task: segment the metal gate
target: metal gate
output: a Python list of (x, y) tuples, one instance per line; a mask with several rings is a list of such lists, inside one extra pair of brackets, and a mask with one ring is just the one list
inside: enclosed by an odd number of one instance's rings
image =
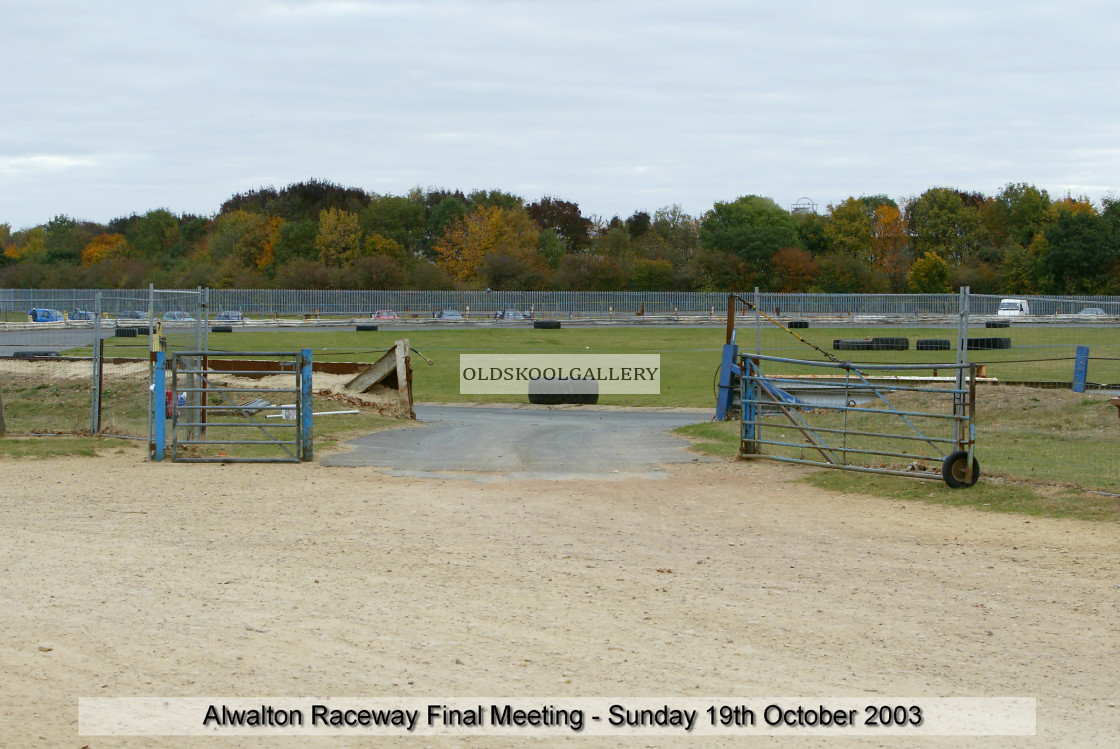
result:
[[(280, 374), (266, 373), (271, 376), (290, 377), (291, 386), (271, 387), (249, 384), (264, 374), (259, 369), (237, 368), (236, 363), (224, 369), (211, 368), (207, 351), (182, 351), (171, 354), (171, 382), (166, 391), (166, 415), (171, 421), (171, 459), (176, 462), (297, 462), (312, 460), (311, 350), (296, 352), (221, 352), (223, 362), (251, 359), (268, 359), (280, 362)], [(245, 451), (248, 455), (230, 455), (229, 447)]]
[[(753, 354), (740, 356), (741, 429), (740, 456), (864, 472), (941, 479), (954, 488), (972, 486), (979, 477), (979, 465), (974, 456), (976, 364), (859, 364), (790, 359)], [(810, 373), (805, 375), (765, 376), (760, 367), (765, 362)]]

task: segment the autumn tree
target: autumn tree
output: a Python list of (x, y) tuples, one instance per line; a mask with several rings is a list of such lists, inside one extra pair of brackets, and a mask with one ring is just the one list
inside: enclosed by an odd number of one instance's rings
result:
[(112, 234), (102, 234), (93, 238), (81, 252), (81, 264), (86, 267), (112, 259), (123, 258), (129, 255), (131, 248), (125, 236), (116, 232)]
[(524, 210), (484, 205), (454, 223), (435, 244), (434, 249), (439, 264), (453, 277), (462, 281), (471, 282), (475, 280), (484, 257), (493, 254), (503, 255), (515, 260), (526, 268), (544, 270), (546, 263), (537, 251), (539, 230)]
[(577, 203), (562, 200), (548, 195), (539, 200), (526, 206), (526, 211), (542, 230), (552, 230), (563, 242), (568, 252), (578, 252), (588, 248), (590, 241), (591, 221), (583, 216)]
[(893, 290), (902, 291), (906, 284), (906, 249), (909, 243), (909, 238), (905, 221), (897, 205), (892, 203), (884, 203), (875, 208), (873, 216), (873, 234), (869, 259), (870, 264), (879, 269), (888, 279)]
[(911, 265), (908, 277), (909, 289), (912, 293), (921, 293), (925, 294), (938, 293), (948, 293), (952, 291), (951, 282), (951, 271), (947, 262), (939, 255), (932, 251), (927, 251), (923, 256), (915, 260)]
[(788, 247), (776, 252), (771, 261), (771, 275), (772, 283), (768, 290), (790, 293), (808, 291), (819, 273), (817, 264), (812, 255), (806, 250), (793, 247)]
[(322, 211), (319, 216), (319, 225), (315, 245), (320, 263), (327, 266), (338, 266), (350, 264), (359, 257), (362, 244), (362, 232), (357, 214), (335, 208), (330, 208)]

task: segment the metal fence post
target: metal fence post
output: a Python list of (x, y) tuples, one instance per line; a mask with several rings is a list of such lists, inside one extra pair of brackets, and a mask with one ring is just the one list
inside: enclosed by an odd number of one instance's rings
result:
[(300, 367), (301, 371), (300, 382), (300, 444), (299, 455), (301, 461), (311, 461), (313, 457), (312, 390), (312, 349), (302, 349), (300, 356)]
[(761, 354), (761, 299), (759, 287), (756, 286), (754, 290), (755, 321), (756, 333), (756, 354)]
[(153, 459), (161, 462), (164, 458), (166, 435), (166, 384), (165, 351), (156, 351), (155, 358), (153, 400), (153, 411), (152, 418), (154, 427), (153, 432)]
[(102, 301), (101, 292), (96, 292), (93, 314), (93, 322), (91, 396), (91, 409), (90, 432), (95, 435), (100, 431), (100, 419), (102, 362), (101, 358), (102, 350), (102, 343), (100, 330), (102, 314)]
[[(962, 450), (969, 439), (966, 429), (964, 418), (967, 408), (965, 392), (965, 386), (967, 375), (963, 366), (956, 371), (954, 403), (954, 415), (957, 419), (956, 424), (956, 450)], [(968, 343), (969, 321), (970, 287), (960, 287), (958, 311), (958, 340), (957, 365), (964, 365), (968, 364)]]

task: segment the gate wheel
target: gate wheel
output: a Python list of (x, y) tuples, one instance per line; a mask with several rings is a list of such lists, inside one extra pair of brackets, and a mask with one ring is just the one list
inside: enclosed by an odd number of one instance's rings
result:
[(942, 473), (945, 483), (951, 488), (967, 488), (973, 486), (978, 480), (980, 473), (979, 461), (973, 458), (973, 468), (971, 476), (967, 476), (968, 455), (967, 451), (955, 451), (943, 460)]

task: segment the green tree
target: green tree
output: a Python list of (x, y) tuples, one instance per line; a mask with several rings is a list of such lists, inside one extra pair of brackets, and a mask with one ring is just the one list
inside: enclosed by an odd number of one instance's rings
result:
[(666, 260), (640, 258), (633, 260), (630, 266), (630, 272), (629, 289), (637, 291), (671, 291), (676, 290), (677, 274), (671, 263)]
[(874, 209), (861, 199), (850, 197), (841, 204), (829, 207), (830, 214), (826, 230), (833, 251), (865, 260), (869, 259), (872, 252), (872, 242), (874, 234)]
[(419, 252), (425, 239), (427, 228), (427, 219), (423, 196), (415, 192), (406, 197), (392, 196), (382, 196), (374, 198), (360, 213), (360, 229), (367, 234), (379, 234), (400, 244), (410, 254)]
[(834, 253), (816, 259), (818, 271), (813, 289), (825, 293), (883, 293), (889, 290), (889, 281), (882, 271), (851, 255), (839, 253)]
[(906, 219), (911, 236), (915, 257), (931, 252), (937, 254), (953, 265), (961, 264), (979, 251), (988, 241), (980, 213), (973, 197), (959, 191), (948, 188), (931, 188), (908, 204), (906, 214)]
[(753, 195), (748, 195), (730, 203), (718, 202), (702, 221), (700, 232), (700, 241), (703, 247), (716, 252), (733, 254), (744, 263), (748, 272), (759, 279), (763, 277), (774, 254), (785, 247), (800, 247), (800, 241), (793, 218), (771, 199)]
[(1060, 214), (1055, 224), (1047, 228), (1044, 233), (1049, 248), (1043, 264), (1049, 279), (1049, 292), (1059, 294), (1110, 294), (1118, 291), (1114, 284), (1113, 266), (1120, 261), (1120, 249), (1117, 245), (1117, 236), (1105, 218), (1095, 213), (1065, 211)]
[(992, 218), (989, 223), (995, 240), (1004, 238), (1022, 247), (1028, 247), (1038, 233), (1042, 231), (1049, 222), (1047, 218), (1051, 203), (1048, 193), (1026, 183), (1006, 184), (991, 203)]
[(911, 265), (908, 278), (909, 284), (909, 290), (913, 293), (948, 293), (952, 291), (951, 282), (951, 271), (947, 262), (939, 255), (932, 251), (927, 251), (923, 256), (915, 260)]
[(278, 267), (291, 262), (297, 258), (307, 260), (317, 260), (318, 254), (315, 243), (318, 232), (318, 222), (307, 219), (300, 219), (292, 221), (286, 221), (280, 228), (274, 251), (274, 265)]

